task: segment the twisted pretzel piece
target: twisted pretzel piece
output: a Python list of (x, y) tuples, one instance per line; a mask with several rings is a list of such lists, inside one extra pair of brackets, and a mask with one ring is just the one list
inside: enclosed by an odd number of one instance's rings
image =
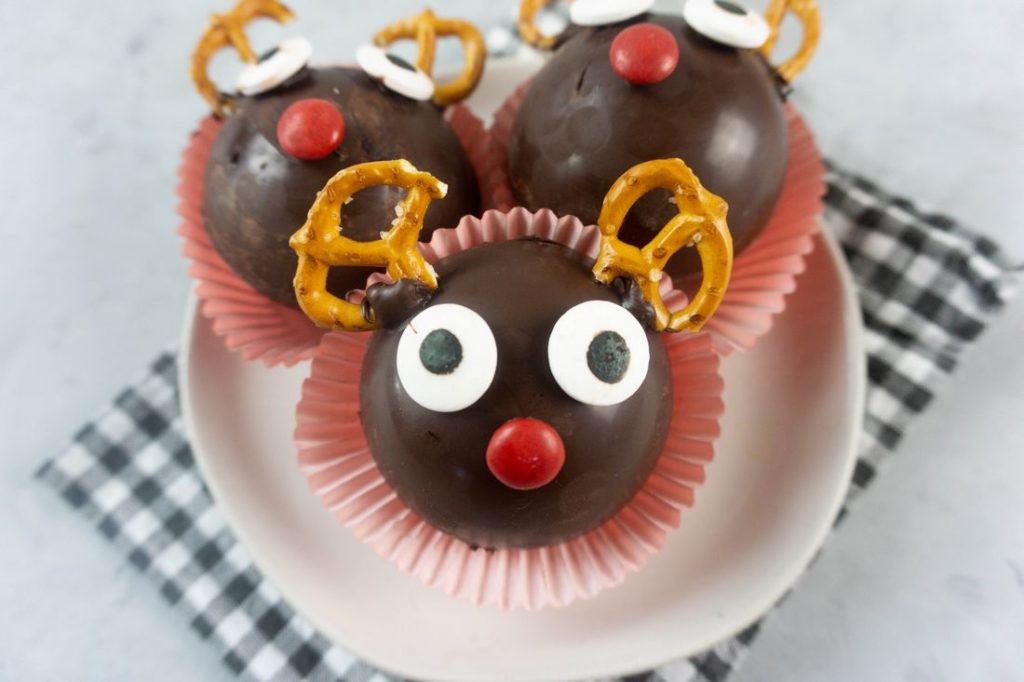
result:
[(225, 14), (213, 14), (192, 55), (190, 72), (192, 79), (201, 95), (207, 102), (217, 117), (223, 117), (232, 110), (234, 98), (220, 91), (208, 75), (208, 65), (214, 54), (225, 47), (232, 46), (244, 62), (251, 64), (259, 61), (249, 42), (244, 29), (249, 23), (258, 18), (268, 18), (284, 24), (294, 18), (293, 12), (285, 5), (277, 0), (241, 0)]
[(483, 36), (474, 25), (464, 20), (439, 18), (429, 9), (413, 17), (390, 24), (376, 34), (372, 42), (379, 47), (384, 48), (401, 39), (416, 39), (418, 51), (416, 67), (432, 78), (438, 37), (453, 36), (459, 40), (464, 50), (465, 64), (460, 75), (450, 83), (436, 86), (433, 100), (441, 107), (466, 99), (473, 91), (482, 77), (486, 56), (486, 46)]
[(796, 53), (787, 61), (777, 67), (776, 70), (787, 83), (792, 81), (809, 63), (815, 51), (820, 38), (821, 24), (820, 14), (816, 0), (773, 0), (765, 13), (765, 18), (772, 30), (768, 39), (761, 49), (765, 57), (770, 58), (778, 39), (781, 26), (787, 12), (792, 12), (801, 22), (803, 31), (802, 42)]
[[(705, 189), (691, 170), (679, 159), (649, 161), (633, 167), (615, 182), (605, 197), (598, 223), (602, 236), (599, 255), (593, 269), (596, 279), (607, 284), (619, 277), (630, 277), (638, 284), (645, 298), (654, 308), (656, 330), (697, 332), (717, 309), (726, 291), (731, 274), (733, 255), (732, 239), (726, 223), (727, 204), (723, 199)], [(618, 236), (623, 220), (636, 202), (655, 188), (671, 191), (679, 211), (645, 247), (639, 248), (620, 241)], [(682, 247), (696, 245), (703, 267), (703, 280), (697, 293), (684, 310), (670, 314), (661, 298), (659, 286), (665, 264)]]
[[(348, 302), (329, 293), (326, 288), (328, 273), (331, 267), (354, 266), (386, 267), (391, 279), (417, 279), (431, 288), (437, 288), (436, 274), (418, 251), (417, 244), (425, 214), (432, 200), (446, 196), (447, 186), (429, 174), (418, 170), (406, 160), (363, 163), (344, 169), (333, 176), (319, 193), (308, 214), (307, 221), (290, 239), (289, 246), (298, 253), (298, 266), (293, 283), (300, 307), (317, 325), (329, 329), (351, 331), (368, 331), (376, 328), (375, 320), (365, 318), (361, 305)], [(358, 191), (381, 184), (402, 187), (408, 190), (406, 197), (396, 208), (397, 217), (388, 231), (382, 233), (379, 241), (361, 242), (343, 236), (344, 228), (341, 224), (342, 207)]]
[(521, 0), (517, 21), (517, 28), (522, 39), (529, 44), (540, 49), (552, 49), (560, 36), (545, 36), (535, 24), (537, 15), (547, 6), (554, 4), (558, 0)]

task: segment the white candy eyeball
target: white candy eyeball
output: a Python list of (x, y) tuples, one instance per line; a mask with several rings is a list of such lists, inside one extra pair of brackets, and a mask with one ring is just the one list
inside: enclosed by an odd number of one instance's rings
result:
[(302, 37), (296, 37), (281, 42), (276, 48), (265, 55), (255, 64), (246, 65), (236, 79), (236, 88), (241, 94), (249, 96), (266, 92), (282, 84), (301, 70), (309, 61), (312, 54), (311, 42)]
[(493, 381), (497, 364), (497, 346), (491, 329), (482, 317), (467, 307), (455, 304), (440, 304), (424, 309), (409, 322), (398, 343), (396, 363), (399, 380), (409, 397), (424, 408), (437, 412), (455, 412), (469, 407), (482, 397)]
[(597, 26), (615, 23), (627, 20), (649, 11), (654, 4), (654, 0), (576, 0), (570, 6), (570, 18), (572, 23), (583, 26)]
[(559, 386), (571, 397), (585, 404), (600, 406), (615, 405), (628, 399), (641, 387), (648, 373), (650, 353), (646, 332), (640, 322), (624, 307), (608, 301), (588, 301), (570, 308), (554, 325), (548, 343), (548, 354), (550, 369)]
[(761, 47), (767, 40), (770, 34), (770, 27), (761, 15), (730, 0), (688, 0), (683, 11), (684, 20), (695, 30), (711, 40), (733, 47), (743, 49), (752, 49)]
[(365, 45), (357, 48), (356, 59), (361, 68), (372, 78), (382, 81), (387, 88), (408, 98), (420, 101), (427, 101), (433, 97), (435, 88), (433, 80), (427, 74), (401, 58), (390, 54), (378, 47), (371, 45)]

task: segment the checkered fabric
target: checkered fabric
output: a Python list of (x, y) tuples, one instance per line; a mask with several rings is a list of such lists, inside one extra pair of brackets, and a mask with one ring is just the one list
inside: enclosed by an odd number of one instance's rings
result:
[[(178, 403), (175, 355), (165, 352), (136, 384), (125, 390), (100, 417), (82, 428), (66, 451), (43, 467), (38, 474), (127, 554), (132, 564), (152, 577), (165, 599), (188, 620), (197, 634), (217, 648), (229, 670), (242, 677), (255, 680), (342, 679), (351, 682), (392, 679), (359, 661), (318, 633), (284, 601), (276, 588), (263, 578), (231, 532), (198, 475), (184, 432)], [(864, 432), (850, 496), (853, 500), (875, 477), (880, 463), (892, 453), (913, 418), (929, 405), (941, 380), (955, 368), (961, 355), (1009, 299), (1014, 270), (996, 245), (944, 217), (923, 213), (908, 201), (887, 194), (869, 182), (833, 168), (829, 170), (826, 224), (840, 239), (859, 287), (867, 333), (869, 385)], [(703, 654), (627, 679), (662, 682), (721, 682), (735, 669), (756, 638), (760, 623)]]

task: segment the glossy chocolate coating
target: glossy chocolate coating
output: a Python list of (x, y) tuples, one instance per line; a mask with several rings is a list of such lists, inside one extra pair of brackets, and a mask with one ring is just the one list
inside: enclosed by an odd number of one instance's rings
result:
[[(203, 211), (204, 223), (215, 248), (235, 272), (258, 291), (277, 302), (297, 308), (292, 282), (296, 267), (296, 254), (288, 247), (288, 239), (304, 222), (317, 194), (337, 171), (358, 163), (403, 158), (450, 185), (446, 199), (434, 201), (426, 214), (423, 240), (437, 227), (454, 227), (464, 215), (478, 214), (481, 205), (475, 174), (455, 134), (434, 104), (414, 101), (386, 90), (359, 70), (345, 67), (309, 69), (294, 83), (255, 97), (241, 98), (235, 111), (228, 117), (214, 145), (207, 170)], [(282, 150), (275, 135), (278, 118), (291, 103), (304, 98), (322, 98), (336, 103), (345, 120), (345, 136), (336, 151), (320, 161), (300, 161)], [(375, 187), (360, 192), (342, 210), (344, 234), (360, 241), (375, 240), (392, 225), (395, 205), (404, 197), (405, 190), (393, 187)], [(332, 268), (327, 288), (338, 296), (364, 286), (371, 268)]]
[[(476, 404), (456, 413), (435, 413), (413, 402), (403, 390), (396, 369), (396, 349), (403, 328), (375, 331), (364, 360), (361, 395), (362, 420), (369, 446), (384, 477), (409, 506), (431, 524), (476, 546), (491, 548), (544, 546), (573, 538), (596, 527), (620, 510), (646, 481), (664, 446), (672, 408), (671, 372), (663, 340), (656, 332), (648, 333), (651, 358), (646, 381), (632, 397), (615, 406), (595, 407), (572, 400), (557, 384), (548, 366), (547, 343), (556, 319), (576, 304), (590, 300), (620, 301), (617, 293), (593, 280), (587, 258), (563, 246), (536, 239), (487, 244), (448, 257), (437, 264), (440, 285), (430, 304), (459, 303), (482, 315), (492, 329), (498, 348), (498, 365), (493, 384)], [(566, 464), (553, 482), (531, 491), (514, 490), (497, 481), (484, 461), (489, 440), (500, 425), (519, 416), (545, 420), (558, 431), (566, 447)]]
[[(739, 50), (715, 43), (692, 30), (681, 17), (647, 14), (626, 22), (594, 28), (576, 28), (531, 83), (519, 110), (508, 149), (509, 178), (518, 201), (531, 210), (549, 208), (562, 215), (575, 215), (586, 223), (596, 223), (605, 194), (620, 175), (638, 163), (661, 158), (681, 158), (692, 168), (706, 188), (724, 198), (729, 204), (728, 221), (737, 253), (750, 243), (767, 222), (780, 193), (788, 156), (787, 127), (777, 77), (756, 51)], [(678, 68), (665, 80), (655, 85), (634, 86), (615, 75), (609, 60), (610, 45), (622, 29), (639, 22), (650, 22), (666, 28), (676, 37), (680, 52)], [(637, 246), (647, 243), (676, 212), (666, 192), (655, 192), (639, 202), (627, 219), (619, 236)], [(697, 258), (686, 258), (683, 251), (665, 269), (674, 277), (695, 271), (699, 266)]]

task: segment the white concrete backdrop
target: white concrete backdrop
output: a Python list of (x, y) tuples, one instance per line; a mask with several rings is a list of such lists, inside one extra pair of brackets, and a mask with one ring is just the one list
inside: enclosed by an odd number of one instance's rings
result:
[[(186, 77), (188, 52), (207, 15), (227, 1), (179, 0), (173, 3), (56, 0), (0, 2), (0, 272), (0, 445), (0, 680), (228, 679), (219, 660), (120, 555), (31, 476), (44, 459), (56, 453), (74, 430), (178, 335), (187, 285), (176, 235), (174, 174), (186, 135), (205, 109)], [(945, 392), (915, 429), (798, 590), (769, 623), (737, 682), (901, 680), (909, 682), (1024, 680), (1024, 367), (1018, 351), (1024, 332), (1024, 306), (1016, 304), (981, 342)], [(1018, 257), (1024, 256), (1024, 65), (1018, 48), (1024, 5), (1016, 0), (860, 0), (821, 0), (826, 26), (821, 52), (799, 83), (797, 98), (829, 157), (991, 235)], [(346, 58), (377, 25), (420, 8), (421, 0), (336, 1), (294, 0), (300, 30), (312, 39), (322, 58)], [(509, 4), (436, 0), (435, 7), (489, 25), (505, 17)]]

